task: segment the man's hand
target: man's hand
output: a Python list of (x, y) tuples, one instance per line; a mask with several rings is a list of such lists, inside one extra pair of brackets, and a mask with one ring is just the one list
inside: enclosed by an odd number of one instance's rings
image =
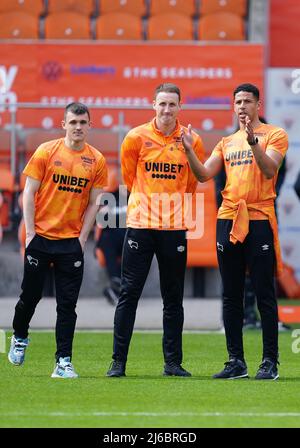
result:
[(250, 142), (254, 142), (255, 139), (253, 127), (250, 119), (249, 116), (246, 116), (245, 123), (245, 130), (247, 134), (247, 139), (248, 143)]
[(186, 152), (188, 152), (192, 151), (193, 145), (192, 127), (189, 123), (187, 132), (186, 133), (182, 127), (181, 130), (181, 135), (182, 143)]
[(35, 236), (35, 233), (29, 233), (31, 234), (26, 234), (25, 244), (25, 248), (27, 248), (32, 240)]
[(86, 243), (86, 239), (84, 242), (81, 236), (78, 237), (80, 238), (78, 238), (83, 252), (84, 248), (84, 247)]

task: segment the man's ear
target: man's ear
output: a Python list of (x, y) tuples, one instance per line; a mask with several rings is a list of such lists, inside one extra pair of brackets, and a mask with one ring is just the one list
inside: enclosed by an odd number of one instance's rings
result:
[(260, 109), (262, 104), (261, 100), (258, 100), (257, 107), (258, 111)]
[(64, 120), (62, 120), (61, 123), (62, 128), (65, 129), (66, 129), (66, 124)]

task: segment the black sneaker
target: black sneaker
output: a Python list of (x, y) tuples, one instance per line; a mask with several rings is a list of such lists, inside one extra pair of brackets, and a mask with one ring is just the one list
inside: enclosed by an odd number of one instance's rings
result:
[(278, 370), (277, 367), (278, 361), (273, 361), (272, 359), (266, 358), (262, 361), (262, 362), (259, 368), (255, 377), (255, 379), (260, 380), (275, 380), (279, 378)]
[(188, 377), (192, 376), (190, 372), (186, 371), (182, 366), (175, 363), (167, 363), (166, 365), (165, 363), (163, 375), (166, 376), (173, 376)]
[(247, 367), (246, 363), (244, 361), (237, 359), (230, 359), (229, 361), (224, 363), (225, 367), (222, 371), (214, 375), (213, 374), (213, 378), (218, 379), (233, 379), (244, 378), (248, 378)]
[(119, 377), (126, 376), (125, 373), (125, 366), (126, 366), (125, 362), (114, 360), (111, 364), (108, 371), (107, 372), (106, 376), (111, 377)]

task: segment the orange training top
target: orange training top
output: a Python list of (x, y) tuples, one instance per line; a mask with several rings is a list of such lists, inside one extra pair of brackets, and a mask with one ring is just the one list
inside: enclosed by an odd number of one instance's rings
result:
[[(212, 154), (223, 159), (227, 178), (225, 187), (222, 192), (223, 200), (222, 204), (218, 212), (218, 219), (233, 219), (233, 224), (230, 236), (230, 241), (234, 243), (238, 241), (243, 242), (249, 231), (249, 220), (264, 220), (269, 219), (273, 231), (277, 265), (279, 272), (281, 268), (281, 260), (276, 217), (274, 207), (274, 200), (276, 196), (276, 192), (275, 188), (277, 177), (277, 173), (272, 179), (267, 179), (258, 166), (251, 148), (247, 142), (246, 136), (246, 132), (239, 130), (234, 134), (222, 139), (213, 150)], [(288, 147), (288, 139), (287, 134), (283, 129), (267, 124), (262, 124), (254, 130), (255, 137), (257, 137), (260, 145), (264, 151), (271, 149), (279, 153), (284, 157)]]
[[(156, 127), (155, 118), (150, 122), (132, 129), (126, 136), (121, 146), (121, 165), (124, 182), (131, 193), (128, 201), (127, 218), (127, 226), (135, 228), (146, 228), (162, 230), (179, 230), (186, 229), (185, 216), (187, 204), (196, 187), (197, 181), (190, 168), (181, 140), (180, 132), (182, 127), (178, 121), (172, 134), (166, 136)], [(204, 160), (204, 150), (202, 142), (199, 136), (193, 132), (193, 147), (199, 159)], [(185, 197), (185, 193), (191, 194)]]
[(89, 195), (91, 188), (103, 188), (107, 183), (107, 170), (105, 158), (98, 150), (86, 143), (83, 149), (79, 151), (68, 148), (64, 143), (64, 138), (47, 142), (39, 146), (24, 169), (24, 174), (42, 182), (35, 196), (35, 229), (36, 233), (49, 239), (60, 239), (78, 237), (81, 231), (85, 212), (89, 201)]

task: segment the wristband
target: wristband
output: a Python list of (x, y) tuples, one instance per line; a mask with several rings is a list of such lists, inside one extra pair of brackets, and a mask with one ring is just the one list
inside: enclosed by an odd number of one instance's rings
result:
[(251, 146), (256, 146), (254, 145), (258, 144), (258, 139), (256, 136), (254, 140), (250, 142), (248, 140), (248, 144)]

